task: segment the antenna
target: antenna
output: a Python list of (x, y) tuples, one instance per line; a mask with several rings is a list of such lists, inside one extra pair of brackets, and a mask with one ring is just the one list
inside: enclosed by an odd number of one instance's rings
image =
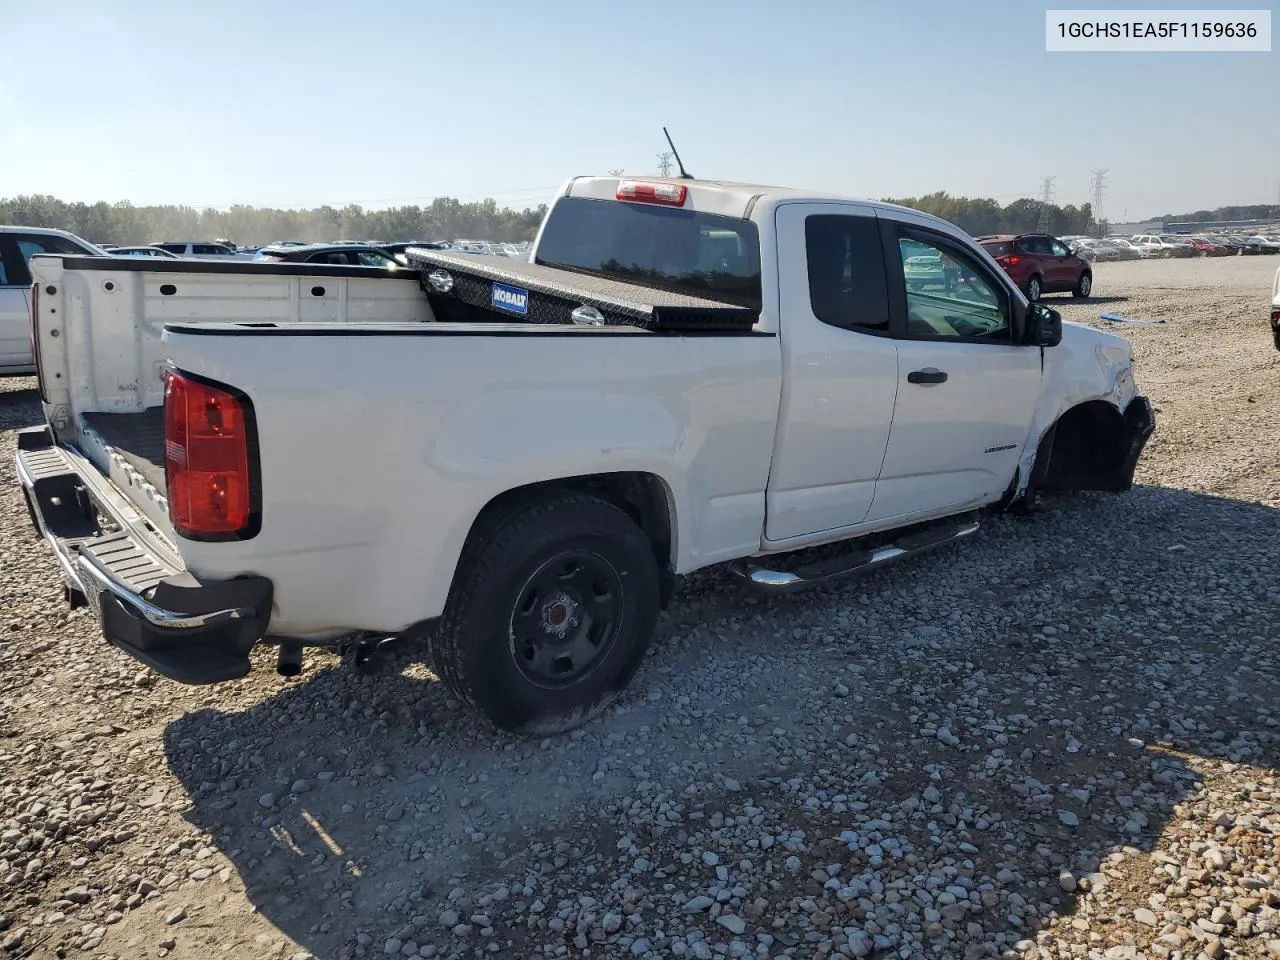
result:
[(671, 152), (675, 159), (680, 172), (680, 178), (687, 179), (694, 179), (685, 169), (666, 127), (664, 125), (663, 131), (668, 143), (671, 148)]

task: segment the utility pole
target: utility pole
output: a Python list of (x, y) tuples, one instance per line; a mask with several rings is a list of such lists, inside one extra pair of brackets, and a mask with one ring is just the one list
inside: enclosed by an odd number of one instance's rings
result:
[(672, 159), (672, 152), (662, 152), (657, 155), (659, 162), (659, 175), (665, 178), (670, 175)]
[(1092, 171), (1091, 192), (1092, 215), (1099, 231), (1098, 236), (1104, 236), (1105, 228), (1103, 210), (1103, 199), (1105, 188), (1105, 176), (1108, 169), (1096, 169)]
[(1040, 209), (1037, 232), (1043, 233), (1048, 231), (1050, 218), (1050, 208), (1054, 199), (1054, 182), (1057, 176), (1046, 176), (1041, 178), (1041, 186)]

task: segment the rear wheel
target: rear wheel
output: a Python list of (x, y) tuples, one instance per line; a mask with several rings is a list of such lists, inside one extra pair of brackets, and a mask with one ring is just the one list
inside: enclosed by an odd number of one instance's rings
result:
[(1033, 275), (1028, 279), (1025, 291), (1029, 301), (1034, 302), (1040, 299), (1042, 291), (1042, 283), (1039, 276)]
[(639, 666), (654, 632), (659, 608), (659, 575), (652, 545), (634, 521), (618, 507), (591, 496), (567, 494), (542, 502), (527, 502), (485, 517), (468, 542), (440, 625), (428, 638), (430, 657), (437, 674), (462, 701), (502, 729), (532, 735), (558, 733), (583, 724), (606, 708), (626, 686)]
[(1090, 272), (1085, 272), (1081, 274), (1073, 291), (1073, 295), (1078, 298), (1087, 298), (1090, 296), (1092, 287), (1092, 277)]

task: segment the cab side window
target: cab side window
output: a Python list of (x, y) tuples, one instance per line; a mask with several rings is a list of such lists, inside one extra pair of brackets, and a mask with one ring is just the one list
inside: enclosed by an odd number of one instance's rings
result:
[(811, 309), (819, 320), (829, 325), (857, 332), (883, 334), (889, 333), (889, 315), (883, 246), (877, 220), (872, 217), (847, 215), (811, 215), (805, 221), (807, 267)]

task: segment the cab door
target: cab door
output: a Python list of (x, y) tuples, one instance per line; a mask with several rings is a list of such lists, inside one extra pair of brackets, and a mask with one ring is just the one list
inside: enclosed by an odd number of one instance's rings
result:
[(765, 540), (771, 545), (830, 534), (860, 524), (870, 511), (889, 436), (899, 384), (897, 346), (891, 334), (883, 244), (874, 208), (855, 204), (795, 202), (779, 204), (776, 212), (783, 388), (766, 500)]
[[(899, 372), (892, 429), (867, 521), (894, 525), (962, 511), (997, 499), (1013, 481), (1041, 390), (1042, 354), (1040, 348), (1021, 344), (1023, 302), (997, 274), (956, 238), (914, 223), (885, 219), (890, 302), (895, 315)], [(943, 286), (911, 282), (905, 264), (936, 256), (948, 260), (957, 282)]]

